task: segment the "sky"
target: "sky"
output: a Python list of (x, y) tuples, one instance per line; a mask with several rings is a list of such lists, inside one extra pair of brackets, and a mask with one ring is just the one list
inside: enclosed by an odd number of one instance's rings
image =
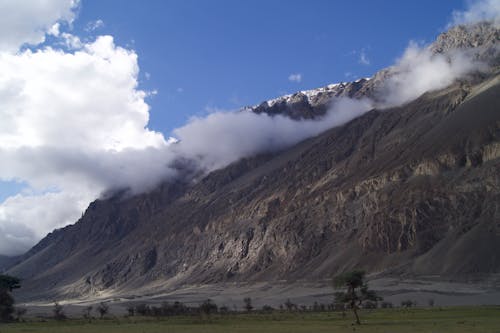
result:
[[(277, 96), (334, 83), (372, 76), (376, 71), (394, 64), (408, 70), (387, 86), (386, 106), (406, 102), (431, 88), (436, 90), (478, 66), (459, 54), (452, 55), (450, 64), (429, 54), (424, 47), (452, 24), (473, 22), (486, 18), (499, 18), (500, 0), (452, 1), (285, 1), (269, 0), (265, 1), (65, 0), (0, 0), (0, 10), (6, 14), (0, 23), (0, 160), (0, 254), (15, 255), (27, 250), (50, 231), (76, 221), (91, 201), (112, 189), (129, 188), (132, 194), (148, 191), (162, 181), (177, 176), (170, 163), (180, 157), (194, 160), (200, 169), (208, 172), (265, 149), (280, 149), (334, 126), (338, 126), (376, 106), (372, 100), (340, 100), (333, 103), (330, 111), (322, 121), (295, 122), (287, 118), (232, 112)], [(417, 83), (412, 91), (403, 91), (400, 87), (409, 81)]]
[(410, 40), (431, 42), (445, 28), (453, 11), (463, 9), (466, 5), (460, 1), (388, 1), (384, 0), (366, 1), (280, 1), (276, 0), (254, 1), (166, 1), (162, 0), (134, 1), (107, 0), (103, 1), (84, 1), (74, 24), (77, 34), (83, 33), (88, 22), (102, 20), (104, 24), (96, 33), (113, 35), (118, 45), (129, 45), (138, 53), (141, 72), (140, 81), (144, 89), (159, 91), (149, 102), (151, 109), (150, 128), (166, 133), (183, 124), (194, 114), (201, 114), (214, 109), (236, 109), (288, 93), (368, 76), (392, 63), (403, 51)]

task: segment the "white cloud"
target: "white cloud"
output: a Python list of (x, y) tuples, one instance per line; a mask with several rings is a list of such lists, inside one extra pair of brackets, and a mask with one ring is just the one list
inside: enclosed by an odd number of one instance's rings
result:
[(257, 114), (250, 111), (232, 112), (226, 112), (214, 109), (207, 117), (194, 117), (184, 126), (175, 130), (174, 135), (181, 141), (176, 145), (171, 147), (176, 156), (192, 159), (197, 161), (202, 169), (209, 171), (222, 167), (243, 157), (254, 155), (261, 152), (278, 150), (294, 144), (304, 139), (318, 134), (329, 128), (340, 125), (356, 117), (373, 107), (369, 99), (355, 100), (341, 98), (334, 101), (332, 107), (326, 116), (320, 119), (298, 121), (282, 115), (270, 116), (266, 114)]
[(454, 11), (452, 15), (452, 22), (449, 24), (452, 26), (462, 24), (470, 24), (475, 23), (486, 20), (493, 20), (498, 27), (500, 24), (500, 0), (479, 0), (477, 1), (468, 1), (468, 5), (466, 11)]
[(0, 0), (0, 13), (2, 13), (2, 18), (0, 21), (0, 50), (15, 52), (24, 44), (36, 45), (45, 41), (45, 34), (50, 31), (55, 32), (53, 27), (58, 21), (62, 22), (71, 23), (75, 16), (74, 9), (78, 6), (79, 0), (40, 0), (22, 1)]
[(60, 34), (60, 39), (62, 43), (67, 49), (72, 50), (80, 49), (84, 46), (83, 45), (80, 39), (80, 38), (72, 34), (64, 32), (65, 33)]
[(47, 232), (59, 227), (72, 223), (77, 219), (93, 197), (92, 195), (80, 193), (76, 196), (68, 192), (50, 193), (51, 192), (40, 195), (24, 195), (20, 194), (10, 197), (0, 207), (0, 253), (6, 255), (15, 255), (20, 253), (32, 246), (34, 241), (40, 239), (45, 236)]
[(363, 65), (367, 66), (370, 65), (370, 61), (364, 49), (363, 48), (359, 54), (359, 58), (358, 62)]
[(55, 23), (47, 32), (48, 35), (52, 35), (53, 36), (58, 37), (60, 33), (60, 23)]
[(300, 73), (293, 73), (288, 76), (288, 80), (291, 82), (293, 82), (300, 83), (302, 80), (302, 74)]
[(170, 152), (166, 149), (169, 144), (162, 134), (146, 129), (149, 119), (149, 108), (145, 100), (147, 93), (137, 89), (138, 66), (136, 53), (115, 45), (111, 36), (100, 36), (93, 42), (79, 45), (80, 49), (72, 53), (48, 47), (34, 51), (26, 50), (20, 53), (0, 52), (0, 169), (0, 180), (20, 180), (28, 184), (32, 190), (9, 198), (0, 204), (0, 230), (2, 234), (0, 253), (14, 254), (26, 249), (54, 228), (76, 221), (84, 208), (103, 191), (114, 188), (129, 187), (134, 191), (142, 191), (155, 185), (162, 179), (174, 175), (175, 171), (168, 167)]
[(470, 72), (481, 69), (483, 65), (477, 61), (465, 51), (461, 50), (456, 50), (443, 54), (436, 54), (426, 47), (420, 47), (412, 41), (403, 55), (392, 68), (392, 74), (385, 83), (379, 93), (381, 94), (380, 98), (383, 102), (383, 107), (389, 107), (403, 104), (416, 98), (426, 92), (443, 88), (449, 85), (458, 78), (462, 77)]
[(94, 31), (103, 27), (104, 27), (104, 22), (100, 19), (97, 20), (88, 22), (85, 28), (86, 31), (89, 32), (94, 32)]

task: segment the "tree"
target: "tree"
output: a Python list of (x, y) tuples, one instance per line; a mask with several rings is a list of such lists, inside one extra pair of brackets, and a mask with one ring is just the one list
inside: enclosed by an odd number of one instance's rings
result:
[(209, 316), (212, 313), (216, 313), (218, 312), (218, 308), (216, 304), (210, 299), (208, 299), (201, 304), (200, 303), (199, 309), (201, 313)]
[(244, 308), (245, 308), (247, 312), (251, 312), (253, 308), (252, 303), (252, 301), (250, 297), (246, 297), (248, 298), (244, 298), (244, 301), (243, 299), (245, 306), (244, 304)]
[(90, 322), (92, 318), (91, 314), (93, 307), (94, 306), (87, 306), (83, 311), (83, 315), (84, 319), (86, 319)]
[(0, 321), (9, 321), (13, 319), (12, 315), (15, 311), (14, 306), (14, 299), (11, 294), (12, 290), (15, 289), (20, 288), (20, 280), (19, 278), (7, 275), (0, 275)]
[(16, 320), (19, 321), (23, 321), (23, 316), (27, 313), (27, 309), (23, 307), (16, 307), (15, 310)]
[(1, 321), (5, 322), (13, 320), (12, 315), (14, 311), (14, 300), (13, 298), (7, 290), (0, 290), (0, 321)]
[(53, 310), (54, 318), (54, 319), (58, 320), (62, 320), (66, 319), (66, 316), (63, 309), (63, 306), (61, 305), (57, 302), (56, 303), (55, 301)]
[(368, 284), (364, 281), (365, 275), (365, 271), (355, 271), (349, 272), (338, 276), (334, 278), (334, 289), (342, 289), (345, 291), (335, 292), (335, 302), (347, 304), (353, 312), (356, 318), (356, 322), (359, 326), (361, 324), (358, 313), (360, 306), (366, 301), (380, 301), (382, 298), (376, 295), (375, 291), (368, 289)]
[(20, 288), (20, 280), (19, 278), (7, 275), (0, 275), (0, 290), (6, 290), (10, 292), (14, 289)]
[(108, 312), (109, 311), (109, 307), (106, 303), (102, 302), (101, 302), (97, 308), (98, 313), (100, 314), (100, 318), (102, 319)]

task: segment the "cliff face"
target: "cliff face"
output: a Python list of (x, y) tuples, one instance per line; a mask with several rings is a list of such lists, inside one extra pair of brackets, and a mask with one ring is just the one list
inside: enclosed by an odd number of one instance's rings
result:
[[(171, 286), (182, 283), (212, 283), (224, 281), (259, 281), (327, 278), (340, 271), (356, 268), (388, 274), (462, 276), (500, 272), (500, 75), (494, 70), (487, 75), (456, 83), (441, 91), (430, 92), (403, 106), (386, 110), (373, 110), (343, 126), (331, 129), (284, 151), (245, 159), (209, 174), (198, 182), (178, 181), (164, 184), (152, 192), (129, 198), (118, 195), (92, 203), (78, 223), (53, 232), (32, 249), (8, 272), (28, 280), (23, 291), (29, 297), (52, 297), (56, 294), (71, 296), (101, 292), (126, 293), (146, 285)], [(297, 118), (313, 117), (325, 112), (331, 94), (344, 94), (351, 97), (369, 96), (379, 80), (375, 79), (327, 87), (264, 103), (254, 108), (255, 112), (281, 113)]]

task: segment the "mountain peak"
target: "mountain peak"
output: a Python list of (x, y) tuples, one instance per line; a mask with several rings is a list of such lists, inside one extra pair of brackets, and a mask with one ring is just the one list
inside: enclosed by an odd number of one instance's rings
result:
[(494, 54), (493, 52), (498, 49), (498, 42), (500, 39), (500, 31), (499, 27), (495, 22), (489, 21), (484, 21), (471, 25), (460, 25), (452, 27), (447, 31), (440, 34), (437, 38), (435, 42), (430, 45), (431, 50), (437, 53), (444, 53), (456, 49), (470, 49), (474, 48), (480, 59), (484, 59)]

